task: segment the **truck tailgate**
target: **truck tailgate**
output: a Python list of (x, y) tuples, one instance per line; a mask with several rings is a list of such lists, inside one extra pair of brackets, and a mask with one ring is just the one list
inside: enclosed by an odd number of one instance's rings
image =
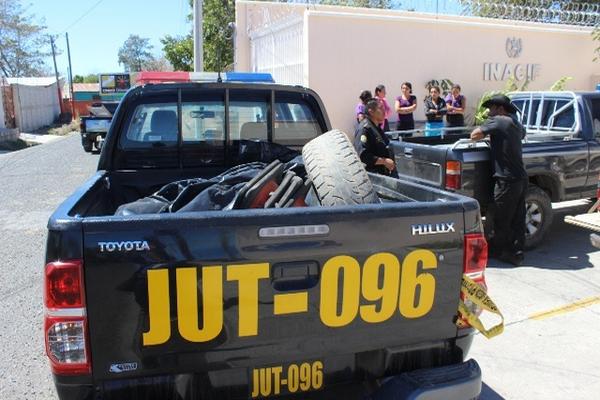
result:
[(460, 202), (416, 202), (412, 204), (371, 205), (348, 207), (190, 213), (149, 216), (141, 218), (86, 218), (83, 223), (85, 285), (94, 379), (111, 379), (144, 375), (241, 369), (293, 361), (320, 360), (333, 356), (454, 338), (457, 333), (455, 324), (463, 261), (464, 210)]
[(85, 118), (85, 131), (91, 133), (95, 133), (108, 132), (111, 123), (112, 117), (105, 118), (97, 117), (92, 118)]

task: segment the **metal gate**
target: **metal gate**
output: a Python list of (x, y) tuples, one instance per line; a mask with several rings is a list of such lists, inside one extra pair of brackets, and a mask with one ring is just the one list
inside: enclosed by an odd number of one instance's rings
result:
[(249, 34), (251, 50), (251, 70), (255, 72), (262, 72), (271, 73), (276, 83), (296, 85), (308, 85), (305, 78), (303, 24), (303, 18), (296, 16), (291, 17), (277, 22), (273, 25), (264, 27)]

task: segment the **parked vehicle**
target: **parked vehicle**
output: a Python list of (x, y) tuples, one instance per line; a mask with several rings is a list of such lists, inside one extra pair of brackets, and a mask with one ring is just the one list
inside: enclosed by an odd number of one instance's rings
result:
[(80, 116), (80, 130), (82, 141), (82, 146), (86, 152), (100, 151), (104, 140), (109, 129), (112, 117), (118, 106), (119, 102), (110, 101), (102, 101), (104, 102), (94, 103), (89, 108), (90, 116)]
[[(481, 373), (474, 359), (465, 362), (475, 330), (457, 319), (463, 273), (483, 286), (487, 252), (478, 205), (474, 199), (409, 182), (365, 173), (348, 138), (332, 129), (319, 95), (308, 89), (283, 85), (223, 82), (144, 85), (130, 90), (115, 113), (100, 158), (97, 173), (60, 205), (49, 220), (45, 274), (46, 298), (45, 331), (47, 352), (60, 399), (136, 398), (185, 399), (259, 398), (295, 394), (300, 398), (384, 398), (391, 392), (396, 396), (434, 393), (442, 398), (476, 398), (481, 388)], [(257, 155), (259, 161), (268, 156), (269, 142), (299, 149), (310, 142), (303, 150), (307, 173), (315, 184), (307, 207), (249, 209), (115, 216), (117, 207), (150, 195), (169, 182), (195, 177), (212, 177), (241, 162), (254, 161), (244, 149), (255, 144), (266, 145)]]
[[(551, 225), (553, 214), (551, 202), (596, 197), (596, 177), (600, 171), (600, 92), (515, 92), (510, 97), (520, 111), (520, 118), (528, 133), (523, 143), (523, 158), (529, 177), (529, 186), (526, 199), (527, 209), (527, 223), (526, 248), (532, 248), (540, 244)], [(399, 137), (393, 134), (392, 147), (395, 153), (399, 173), (402, 178), (460, 193), (477, 199), (484, 213), (492, 199), (493, 182), (488, 143), (474, 143), (467, 139), (468, 133), (462, 131), (457, 134), (450, 132), (440, 137)]]

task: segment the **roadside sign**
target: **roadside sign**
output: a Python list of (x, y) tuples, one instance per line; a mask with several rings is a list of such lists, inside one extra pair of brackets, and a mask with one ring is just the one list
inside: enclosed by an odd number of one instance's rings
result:
[(118, 93), (125, 93), (130, 88), (131, 84), (130, 79), (130, 74), (118, 73), (116, 74), (100, 74), (99, 80), (100, 84), (100, 90), (101, 94)]

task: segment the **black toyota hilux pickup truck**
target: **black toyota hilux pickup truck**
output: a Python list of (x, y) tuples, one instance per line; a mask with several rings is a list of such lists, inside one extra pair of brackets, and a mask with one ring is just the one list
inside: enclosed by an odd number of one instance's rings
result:
[[(526, 197), (526, 248), (537, 247), (542, 242), (552, 223), (553, 215), (551, 202), (592, 198), (596, 197), (596, 184), (600, 169), (600, 92), (516, 92), (509, 95), (519, 111), (519, 117), (527, 132), (523, 142), (523, 159), (529, 178), (529, 185)], [(392, 133), (392, 146), (400, 176), (405, 179), (457, 192), (477, 199), (484, 215), (493, 197), (492, 165), (490, 159), (489, 145), (485, 142), (476, 143), (469, 140), (469, 132), (465, 132), (449, 130), (442, 136), (416, 136), (403, 138), (400, 132)]]
[[(48, 223), (45, 275), (45, 346), (60, 399), (231, 399), (283, 397), (312, 398), (413, 398), (434, 394), (441, 398), (475, 398), (481, 389), (481, 373), (475, 361), (466, 359), (475, 332), (458, 312), (466, 275), (483, 287), (487, 252), (477, 201), (460, 195), (383, 176), (366, 174), (346, 136), (332, 129), (320, 98), (310, 89), (277, 84), (225, 83), (169, 83), (140, 86), (129, 90), (116, 112), (100, 156), (97, 173), (57, 208)], [(292, 150), (301, 148), (314, 184), (304, 206), (131, 214), (117, 212), (126, 204), (148, 197), (165, 185), (187, 179), (212, 178), (241, 163), (264, 161), (283, 145)], [(358, 176), (368, 179), (349, 186), (351, 199), (368, 185), (375, 200), (336, 202), (336, 189)], [(255, 146), (263, 150), (249, 154), (245, 149)], [(464, 302), (476, 314), (473, 303)]]

